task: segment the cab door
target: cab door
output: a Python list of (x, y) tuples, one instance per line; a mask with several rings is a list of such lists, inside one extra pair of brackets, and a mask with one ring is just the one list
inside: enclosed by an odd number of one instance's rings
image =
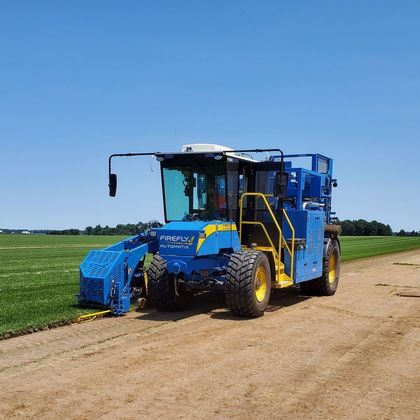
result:
[[(280, 227), (282, 222), (282, 211), (283, 203), (277, 198), (272, 196), (274, 184), (274, 178), (276, 173), (283, 170), (282, 162), (243, 162), (239, 172), (239, 184), (243, 186), (240, 196), (245, 192), (253, 192), (260, 193), (265, 195), (270, 206), (271, 212), (267, 207), (262, 199), (257, 197), (245, 197), (243, 201), (243, 220), (248, 221), (257, 221), (262, 223), (265, 227), (274, 245), (278, 245), (279, 241), (279, 233), (272, 215), (273, 213)], [(242, 244), (249, 246), (253, 243), (263, 247), (267, 247), (271, 246), (267, 236), (261, 226), (257, 225), (242, 225)]]

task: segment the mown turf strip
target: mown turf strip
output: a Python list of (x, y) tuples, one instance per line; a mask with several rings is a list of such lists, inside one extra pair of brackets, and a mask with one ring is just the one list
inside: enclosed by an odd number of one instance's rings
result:
[(8, 332), (15, 332), (36, 329), (43, 326), (74, 320), (80, 315), (94, 311), (90, 309), (77, 307), (75, 295), (79, 292), (79, 265), (89, 250), (102, 248), (121, 239), (115, 236), (111, 237), (88, 236), (78, 237), (74, 236), (20, 235), (0, 235), (0, 336)]
[(356, 237), (342, 237), (340, 238), (342, 249), (342, 261), (347, 261), (374, 256), (412, 250), (420, 248), (420, 237), (360, 237), (354, 236)]
[[(38, 235), (0, 235), (0, 337), (13, 333), (35, 330), (44, 326), (69, 322), (81, 315), (98, 310), (77, 307), (75, 297), (79, 288), (79, 264), (90, 249), (99, 249), (123, 239), (115, 236), (60, 236)], [(366, 257), (420, 248), (420, 237), (341, 237), (342, 259), (346, 261)]]

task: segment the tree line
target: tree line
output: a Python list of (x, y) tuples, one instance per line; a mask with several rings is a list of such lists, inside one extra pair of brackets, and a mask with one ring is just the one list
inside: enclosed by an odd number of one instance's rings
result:
[[(161, 224), (156, 221), (150, 221), (148, 222), (140, 222), (136, 224), (119, 224), (114, 227), (97, 225), (95, 226), (87, 226), (84, 230), (80, 231), (73, 229), (69, 229), (61, 231), (51, 232), (53, 234), (69, 234), (100, 235), (135, 235), (151, 227), (154, 227)], [(363, 219), (357, 220), (346, 220), (334, 222), (342, 227), (342, 235), (347, 236), (390, 236), (394, 234), (390, 225), (386, 225), (375, 220), (370, 222)]]
[[(95, 226), (88, 226), (83, 230), (74, 228), (61, 230), (31, 230), (30, 233), (37, 234), (64, 235), (123, 235), (130, 236), (135, 235), (151, 227), (156, 227), (163, 226), (159, 222), (154, 220), (146, 222), (140, 222), (136, 224), (119, 224), (114, 227), (97, 225)], [(370, 222), (362, 219), (356, 220), (339, 220), (333, 223), (341, 226), (343, 236), (389, 236), (393, 235), (402, 236), (420, 236), (420, 231), (406, 231), (402, 229), (398, 232), (393, 232), (390, 225), (379, 222), (375, 220)], [(23, 229), (1, 229), (0, 233), (22, 233)]]
[(338, 221), (334, 223), (341, 226), (343, 236), (392, 236), (393, 232), (391, 227), (389, 224), (385, 225), (384, 223), (379, 222), (375, 220), (370, 222), (363, 219), (356, 220), (348, 220)]
[(136, 224), (118, 224), (114, 227), (107, 226), (102, 226), (99, 224), (95, 226), (87, 226), (84, 230), (74, 229), (57, 230), (49, 231), (48, 234), (55, 235), (81, 235), (79, 234), (88, 235), (125, 235), (129, 236), (138, 234), (152, 227), (156, 227), (163, 226), (158, 221), (154, 220), (147, 222), (140, 222)]
[(54, 230), (48, 231), (45, 233), (52, 235), (80, 235), (81, 231), (78, 229), (70, 228), (72, 229), (58, 230)]
[(398, 232), (394, 232), (389, 224), (384, 224), (375, 220), (369, 222), (363, 219), (356, 220), (346, 220), (334, 222), (341, 226), (343, 236), (390, 236), (394, 235), (399, 236), (420, 236), (420, 231), (406, 231), (402, 229)]
[(403, 229), (402, 229), (395, 235), (400, 236), (419, 237), (420, 235), (420, 231), (416, 232), (418, 231), (413, 230), (409, 232), (407, 232)]

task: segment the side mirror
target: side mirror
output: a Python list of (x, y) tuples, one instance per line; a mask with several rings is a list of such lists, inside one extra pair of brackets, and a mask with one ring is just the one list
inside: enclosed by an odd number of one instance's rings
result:
[(277, 172), (275, 176), (274, 183), (273, 194), (275, 197), (284, 198), (287, 192), (288, 184), (288, 173), (284, 172)]
[(111, 197), (115, 197), (117, 189), (117, 175), (115, 174), (110, 174), (109, 177), (109, 194)]

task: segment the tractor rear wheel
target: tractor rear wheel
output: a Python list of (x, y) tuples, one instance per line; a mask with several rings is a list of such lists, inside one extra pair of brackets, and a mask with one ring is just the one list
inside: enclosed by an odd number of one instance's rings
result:
[(160, 255), (155, 254), (151, 262), (148, 272), (148, 295), (151, 305), (163, 311), (175, 311), (185, 309), (189, 304), (192, 297), (192, 293), (184, 289), (182, 285), (176, 284), (177, 281), (174, 275), (168, 272), (166, 262)]
[(301, 283), (300, 288), (302, 293), (307, 295), (324, 296), (329, 296), (334, 295), (337, 289), (339, 280), (340, 270), (340, 250), (338, 241), (336, 239), (332, 239), (329, 243), (323, 261), (323, 269), (322, 276), (314, 280)]
[(228, 266), (226, 274), (226, 293), (228, 308), (236, 315), (255, 318), (262, 316), (267, 307), (270, 296), (271, 288), (271, 274), (270, 265), (267, 257), (263, 252), (257, 251), (246, 251), (232, 254)]

